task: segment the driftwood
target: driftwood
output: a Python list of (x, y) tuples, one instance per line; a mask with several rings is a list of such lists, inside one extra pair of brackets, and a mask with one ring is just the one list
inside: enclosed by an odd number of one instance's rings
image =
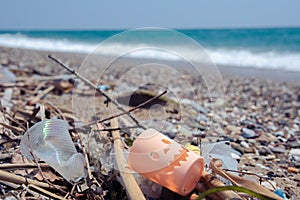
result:
[[(117, 167), (119, 171), (124, 185), (128, 195), (131, 200), (142, 200), (146, 198), (144, 196), (133, 176), (129, 168), (128, 167), (127, 162), (124, 156), (122, 139), (118, 130), (112, 131), (112, 133), (114, 141), (114, 146), (115, 156)], [(111, 122), (111, 128), (115, 128), (119, 127), (117, 119), (112, 119)]]
[[(17, 184), (32, 184), (40, 187), (49, 189), (53, 189), (49, 184), (42, 182), (30, 179), (20, 176), (14, 174), (3, 170), (0, 170), (0, 180), (6, 181)], [(53, 185), (56, 187), (54, 188), (65, 189), (65, 187), (57, 185)]]

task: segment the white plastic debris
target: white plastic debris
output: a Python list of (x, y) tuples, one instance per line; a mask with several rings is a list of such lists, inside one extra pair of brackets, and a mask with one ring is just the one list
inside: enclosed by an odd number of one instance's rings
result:
[(38, 158), (46, 162), (60, 174), (69, 182), (73, 181), (75, 182), (79, 180), (80, 178), (85, 177), (85, 171), (84, 166), (85, 160), (82, 154), (77, 152), (68, 131), (68, 125), (66, 121), (58, 119), (52, 119), (39, 122), (32, 126), (23, 136), (21, 140), (20, 147), (22, 154), (28, 158), (28, 159), (33, 160), (31, 152)]
[(204, 158), (206, 166), (207, 164), (208, 166), (212, 158), (216, 158), (221, 159), (223, 164), (223, 168), (233, 170), (238, 170), (238, 164), (236, 159), (236, 155), (240, 154), (239, 153), (233, 149), (232, 149), (230, 145), (229, 145), (224, 141), (220, 142), (214, 143), (209, 143), (202, 145), (201, 152), (201, 153)]
[(0, 83), (14, 82), (16, 81), (16, 77), (14, 73), (11, 72), (8, 68), (4, 67), (1, 64), (0, 66)]

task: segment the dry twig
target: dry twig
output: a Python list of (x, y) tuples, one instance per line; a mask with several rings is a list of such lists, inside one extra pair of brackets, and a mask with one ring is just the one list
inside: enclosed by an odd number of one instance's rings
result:
[[(121, 138), (119, 131), (117, 130), (112, 132), (112, 134), (114, 141), (114, 146), (115, 156), (117, 167), (120, 172), (121, 177), (126, 189), (128, 195), (130, 199), (135, 200), (145, 200), (145, 198), (136, 181), (135, 180), (128, 167), (127, 162), (124, 156), (123, 151), (123, 146), (120, 136)], [(112, 118), (111, 123), (112, 128), (116, 128), (118, 127), (118, 123), (117, 119), (113, 119)]]
[(32, 184), (43, 188), (54, 189), (66, 189), (65, 187), (57, 185), (51, 184), (55, 187), (52, 187), (47, 183), (42, 182), (30, 179), (24, 178), (26, 177), (19, 176), (9, 172), (2, 170), (0, 170), (0, 180), (18, 184)]
[(30, 102), (31, 105), (36, 103), (40, 100), (47, 94), (52, 91), (55, 87), (56, 86), (52, 85), (50, 86), (42, 92), (36, 96), (31, 100), (30, 100), (29, 104)]
[[(2, 163), (4, 164), (0, 164), (0, 169), (7, 170), (18, 169), (22, 169), (37, 168), (37, 165), (34, 163), (18, 163), (14, 164), (8, 163)], [(49, 168), (49, 165), (45, 163), (40, 163), (42, 164), (39, 164), (41, 168)]]
[(49, 58), (57, 63), (68, 71), (73, 74), (84, 82), (88, 85), (94, 89), (106, 98), (108, 102), (112, 102), (117, 108), (123, 112), (127, 112), (126, 113), (138, 126), (144, 129), (146, 129), (145, 127), (139, 124), (138, 120), (133, 117), (130, 113), (125, 111), (125, 109), (120, 106), (118, 102), (108, 96), (106, 93), (99, 89), (99, 87), (86, 78), (84, 77), (75, 70), (71, 68), (66, 65), (61, 61), (57, 59), (51, 55), (48, 55), (48, 59)]
[[(165, 91), (158, 95), (142, 103), (137, 106), (132, 108), (127, 111), (125, 111), (121, 113), (105, 118), (101, 120), (92, 122), (87, 124), (77, 128), (81, 128), (83, 127), (92, 125), (98, 123), (102, 123), (109, 120), (122, 116), (126, 114), (128, 114), (138, 109), (139, 109), (149, 103), (159, 98), (168, 92), (167, 91), (166, 89)], [(118, 128), (117, 129), (118, 131), (119, 127), (116, 127), (112, 129)], [(139, 125), (138, 125), (139, 127), (141, 126)]]

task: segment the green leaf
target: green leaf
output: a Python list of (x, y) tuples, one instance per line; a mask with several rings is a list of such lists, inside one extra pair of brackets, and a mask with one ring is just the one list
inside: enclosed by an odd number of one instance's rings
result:
[(208, 190), (202, 193), (198, 196), (196, 200), (200, 200), (206, 197), (211, 194), (216, 193), (221, 191), (230, 190), (241, 192), (245, 193), (253, 197), (256, 197), (262, 200), (274, 200), (274, 199), (263, 195), (255, 192), (251, 190), (242, 187), (236, 186), (222, 186), (220, 187), (216, 187)]

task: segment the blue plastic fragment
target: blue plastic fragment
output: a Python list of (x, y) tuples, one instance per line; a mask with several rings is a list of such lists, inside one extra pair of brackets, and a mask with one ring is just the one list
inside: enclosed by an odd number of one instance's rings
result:
[(105, 91), (110, 89), (110, 86), (108, 85), (101, 85), (97, 86), (98, 89), (102, 91)]
[(274, 193), (281, 197), (285, 200), (289, 200), (286, 196), (283, 190), (282, 189), (278, 189), (274, 191)]

